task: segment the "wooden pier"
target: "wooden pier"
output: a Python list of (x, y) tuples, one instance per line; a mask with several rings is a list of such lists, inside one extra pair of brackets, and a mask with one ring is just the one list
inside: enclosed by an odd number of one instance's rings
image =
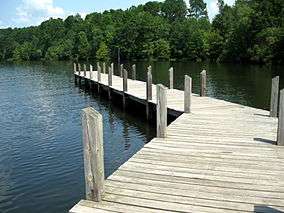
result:
[[(102, 160), (99, 160), (97, 155), (101, 156), (101, 136), (93, 138), (99, 130), (89, 129), (88, 125), (101, 127), (101, 118), (97, 119), (97, 114), (90, 109), (85, 109), (83, 114), (91, 113), (88, 122), (85, 114), (83, 119), (85, 136), (84, 143), (93, 143), (98, 144), (94, 153), (96, 161), (86, 171), (86, 181), (94, 184), (86, 183), (86, 192), (92, 192), (95, 196), (86, 196), (88, 200), (82, 200), (71, 209), (71, 213), (131, 212), (139, 213), (150, 212), (284, 212), (284, 151), (283, 134), (284, 92), (281, 92), (279, 125), (276, 111), (278, 107), (272, 106), (273, 112), (271, 117), (269, 111), (262, 110), (208, 97), (206, 97), (206, 71), (202, 71), (200, 95), (191, 94), (191, 80), (190, 76), (185, 76), (185, 91), (174, 89), (172, 84), (173, 70), (170, 68), (170, 88), (152, 84), (151, 68), (149, 68), (147, 82), (127, 78), (126, 74), (122, 72), (122, 77), (112, 75), (113, 71), (113, 65), (108, 74), (97, 71), (75, 71), (75, 79), (80, 83), (82, 79), (99, 90), (108, 90), (110, 98), (114, 92), (124, 98), (123, 105), (127, 105), (127, 100), (131, 99), (145, 105), (145, 112), (149, 111), (149, 104), (157, 107), (157, 137), (152, 140), (108, 178), (104, 181), (96, 181), (102, 179), (101, 166)], [(177, 117), (169, 126), (165, 126), (167, 113)], [(85, 153), (85, 163), (93, 158)], [(272, 99), (271, 103), (279, 103)], [(272, 95), (275, 100), (276, 95)], [(131, 72), (127, 75), (131, 76)]]

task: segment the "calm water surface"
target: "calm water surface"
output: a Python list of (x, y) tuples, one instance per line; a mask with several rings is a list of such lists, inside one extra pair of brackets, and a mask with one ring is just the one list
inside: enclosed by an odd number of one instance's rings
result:
[[(106, 99), (90, 95), (73, 85), (72, 65), (68, 63), (56, 63), (58, 64), (0, 65), (0, 213), (27, 213), (31, 212), (52, 213), (66, 212), (84, 196), (83, 160), (82, 151), (80, 110), (90, 105), (103, 114), (104, 124), (105, 167), (107, 177), (113, 172), (124, 162), (140, 149), (154, 136), (155, 132), (154, 128), (146, 123), (142, 116), (126, 113), (119, 107), (110, 103)], [(227, 65), (183, 63), (152, 62), (154, 83), (163, 83), (168, 86), (168, 68), (173, 65), (175, 69), (175, 87), (183, 89), (183, 74), (189, 74), (193, 79), (194, 92), (199, 93), (199, 73), (204, 67), (208, 74), (208, 95), (254, 107), (267, 109), (269, 105), (271, 78), (281, 72), (281, 67)], [(146, 62), (138, 62), (137, 67), (138, 79), (144, 80), (146, 76), (146, 67), (150, 64)], [(130, 67), (131, 63), (126, 63), (126, 67)]]

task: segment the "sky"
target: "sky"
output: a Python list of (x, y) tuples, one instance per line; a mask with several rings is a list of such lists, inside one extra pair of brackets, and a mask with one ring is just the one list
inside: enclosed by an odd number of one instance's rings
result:
[[(43, 21), (49, 19), (50, 17), (57, 18), (65, 18), (70, 15), (79, 13), (83, 18), (89, 13), (96, 11), (97, 12), (101, 12), (105, 10), (114, 9), (125, 9), (131, 6), (136, 5), (143, 4), (151, 0), (102, 0), (104, 1), (96, 0), (0, 0), (0, 28), (15, 27), (21, 27), (39, 25)], [(211, 20), (218, 13), (217, 0), (204, 0), (207, 4), (208, 13)], [(228, 5), (232, 5), (235, 0), (224, 0)]]

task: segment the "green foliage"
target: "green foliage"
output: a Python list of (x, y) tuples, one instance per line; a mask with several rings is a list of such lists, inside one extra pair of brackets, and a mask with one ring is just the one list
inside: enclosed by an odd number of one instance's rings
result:
[(173, 58), (178, 59), (224, 61), (261, 63), (283, 63), (284, 53), (284, 0), (237, 0), (234, 6), (225, 5), (224, 0), (218, 0), (219, 13), (213, 20), (211, 25), (208, 19), (206, 5), (203, 0), (188, 0), (189, 9), (184, 0), (166, 0), (162, 2), (151, 1), (143, 5), (133, 6), (126, 10), (111, 10), (100, 13), (95, 12), (86, 16), (85, 20), (78, 15), (68, 16), (65, 20), (52, 18), (35, 27), (0, 29), (0, 60), (66, 60), (78, 59), (85, 60), (93, 59), (104, 60), (117, 57), (117, 52), (120, 48), (121, 59), (166, 59)]
[(38, 60), (41, 58), (42, 54), (41, 50), (35, 48), (31, 42), (24, 42), (22, 45), (18, 45), (15, 49), (13, 53), (13, 60), (20, 61)]
[(87, 36), (85, 32), (81, 31), (80, 33), (79, 31), (78, 37), (76, 39), (75, 43), (75, 47), (77, 50), (77, 52), (79, 56), (79, 58), (84, 59), (88, 59), (88, 58), (90, 54), (91, 47), (88, 41)]
[(101, 43), (98, 50), (97, 49), (96, 56), (97, 60), (102, 61), (107, 61), (109, 58), (109, 51), (107, 45), (103, 42), (101, 42)]
[(162, 12), (167, 19), (171, 21), (182, 20), (184, 19), (187, 13), (187, 8), (186, 3), (182, 0), (165, 0), (161, 8)]
[(223, 38), (223, 50), (219, 57), (220, 60), (225, 61), (240, 61), (244, 62), (249, 61), (259, 63), (269, 63), (273, 62), (278, 63), (283, 63), (283, 44), (284, 4), (283, 0), (252, 0), (248, 1), (244, 0), (237, 0), (234, 6), (230, 7), (224, 4), (224, 2), (219, 0), (219, 6), (220, 14), (217, 15), (213, 21), (212, 26), (217, 33)]
[(206, 7), (206, 3), (202, 0), (189, 0), (189, 6), (190, 4), (189, 12), (189, 16), (197, 18), (208, 18), (208, 15)]

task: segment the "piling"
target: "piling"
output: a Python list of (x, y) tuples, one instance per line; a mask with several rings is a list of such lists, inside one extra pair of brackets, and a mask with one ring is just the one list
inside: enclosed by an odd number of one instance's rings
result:
[(100, 113), (99, 113), (94, 109), (90, 107), (83, 109), (82, 114), (83, 141), (84, 157), (85, 184), (86, 196), (87, 200), (100, 202), (104, 193), (104, 181), (105, 177), (104, 172), (104, 162), (103, 139), (103, 128), (102, 117)]
[(169, 70), (169, 88), (172, 89), (174, 88), (173, 83), (174, 80), (173, 75), (173, 71), (174, 71), (172, 66)]
[(156, 88), (157, 94), (157, 106), (156, 104), (157, 110), (156, 109), (157, 115), (157, 137), (160, 138), (165, 138), (167, 135), (167, 130), (166, 132), (167, 126), (167, 88), (161, 84), (158, 84)]
[(200, 90), (200, 96), (202, 97), (206, 96), (206, 70), (203, 70), (200, 74), (200, 82), (201, 80), (200, 87), (201, 87)]
[(186, 113), (190, 113), (191, 111), (191, 104), (192, 88), (192, 78), (187, 75), (185, 75), (184, 82), (184, 112)]
[(273, 117), (277, 117), (278, 113), (278, 108), (279, 92), (279, 76), (277, 76), (272, 79), (271, 93), (270, 108), (270, 116)]

